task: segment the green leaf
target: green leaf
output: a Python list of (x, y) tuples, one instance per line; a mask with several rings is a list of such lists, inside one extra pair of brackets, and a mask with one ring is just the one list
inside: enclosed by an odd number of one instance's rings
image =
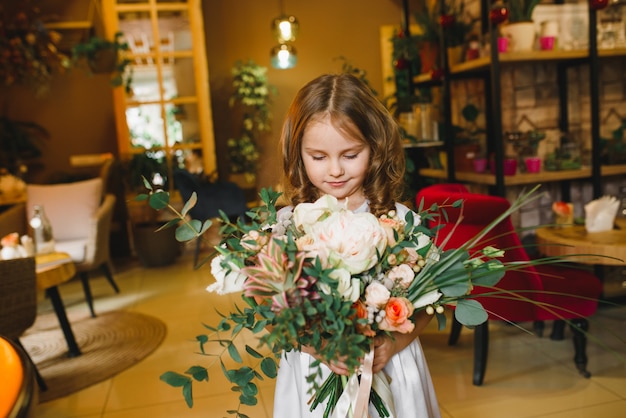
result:
[(469, 327), (477, 326), (487, 321), (488, 317), (487, 313), (482, 305), (477, 300), (462, 299), (457, 302), (455, 313), (456, 319), (462, 324)]
[(191, 378), (187, 376), (174, 372), (169, 371), (164, 373), (160, 376), (160, 380), (171, 386), (176, 387), (181, 387), (191, 382)]
[(182, 217), (186, 216), (190, 209), (192, 209), (197, 203), (197, 195), (195, 191), (194, 191), (189, 199), (185, 204), (182, 209), (181, 214), (184, 216)]
[(242, 359), (235, 345), (231, 342), (228, 346), (228, 351), (231, 358), (235, 361), (239, 363), (242, 363)]
[(469, 290), (469, 280), (462, 283), (452, 284), (448, 286), (442, 287), (440, 289), (441, 293), (445, 296), (455, 298), (468, 294)]
[(261, 369), (266, 376), (270, 378), (276, 378), (278, 369), (277, 366), (275, 359), (270, 357), (267, 357), (262, 360), (261, 365)]
[(176, 240), (180, 242), (184, 242), (189, 241), (198, 237), (198, 231), (201, 226), (201, 222), (197, 220), (192, 220), (179, 226), (176, 230), (175, 234)]
[(209, 381), (209, 378), (208, 371), (205, 367), (199, 366), (191, 366), (185, 373), (192, 376), (196, 381)]
[(239, 398), (240, 402), (244, 405), (253, 406), (257, 405), (258, 401), (256, 397), (257, 396), (248, 396), (244, 394), (241, 394)]
[(192, 386), (192, 382), (190, 381), (189, 383), (183, 386), (183, 395), (186, 403), (189, 408), (193, 408), (193, 399)]
[(149, 197), (149, 195), (147, 194), (139, 194), (133, 198), (135, 199), (133, 200), (138, 201), (146, 201)]
[(246, 345), (245, 348), (246, 350), (252, 357), (257, 358), (263, 358), (263, 355), (248, 345)]
[(169, 193), (162, 190), (158, 190), (151, 194), (148, 200), (149, 205), (152, 209), (159, 210), (163, 209), (167, 207), (169, 203)]

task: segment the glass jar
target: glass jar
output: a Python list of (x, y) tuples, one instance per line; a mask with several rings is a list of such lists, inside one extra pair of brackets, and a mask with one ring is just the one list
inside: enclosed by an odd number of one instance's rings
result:
[(54, 252), (55, 243), (51, 224), (45, 213), (43, 205), (35, 205), (33, 209), (33, 215), (29, 223), (32, 229), (33, 235), (33, 239), (35, 247), (35, 251), (37, 255), (50, 253)]

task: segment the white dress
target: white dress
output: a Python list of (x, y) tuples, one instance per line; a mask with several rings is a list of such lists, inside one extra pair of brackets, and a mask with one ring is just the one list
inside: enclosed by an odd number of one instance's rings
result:
[[(396, 414), (396, 418), (439, 418), (440, 414), (438, 404), (426, 360), (419, 339), (416, 339), (400, 353), (395, 354), (384, 368), (384, 372), (390, 379), (390, 386), (394, 401)], [(311, 373), (309, 369), (314, 360), (312, 356), (296, 351), (284, 352), (280, 362), (275, 391), (273, 418), (322, 418), (326, 404), (320, 404), (313, 412), (309, 411), (308, 403), (312, 396), (310, 392), (311, 386), (305, 379)], [(398, 204), (397, 209), (399, 216), (403, 217), (409, 209), (405, 206)], [(370, 418), (380, 418), (370, 403), (369, 410)], [(368, 210), (367, 202), (354, 212), (360, 212)], [(331, 371), (323, 365), (324, 379)]]

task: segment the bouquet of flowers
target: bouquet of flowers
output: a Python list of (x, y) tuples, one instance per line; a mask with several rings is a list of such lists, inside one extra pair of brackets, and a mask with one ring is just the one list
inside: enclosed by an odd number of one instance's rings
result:
[[(347, 380), (333, 373), (320, 385), (321, 368), (314, 369), (308, 379), (313, 385), (311, 410), (327, 399), (326, 418), (338, 407), (360, 417), (370, 401), (381, 416), (389, 416), (393, 401), (384, 395), (387, 380), (371, 376), (372, 341), (375, 336), (393, 331), (405, 333), (413, 331), (413, 313), (422, 309), (437, 317), (441, 329), (445, 328), (444, 305), (456, 304), (455, 317), (465, 326), (475, 326), (487, 320), (487, 314), (479, 302), (471, 298), (470, 292), (475, 285), (494, 287), (508, 268), (497, 259), (504, 252), (490, 246), (476, 252), (476, 247), (491, 228), (536, 196), (529, 198), (534, 190), (519, 199), (491, 225), (459, 249), (441, 251), (431, 240), (435, 233), (421, 223), (446, 207), (420, 208), (417, 216), (410, 210), (402, 220), (394, 210), (378, 218), (370, 213), (353, 213), (331, 196), (325, 195), (315, 202), (297, 205), (293, 210), (276, 211), (276, 202), (280, 194), (265, 188), (260, 194), (264, 204), (248, 213), (252, 221), (231, 223), (223, 213), (222, 240), (211, 262), (211, 270), (217, 282), (206, 290), (220, 293), (242, 292), (245, 306), (225, 316), (217, 326), (205, 326), (214, 334), (197, 336), (201, 352), (205, 353), (204, 345), (213, 341), (223, 346), (219, 359), (224, 373), (240, 394), (240, 404), (255, 405), (257, 392), (255, 381), (277, 376), (277, 361), (282, 351), (299, 350), (304, 346), (312, 347), (325, 362), (340, 359), (356, 372)], [(221, 358), (226, 353), (240, 363), (241, 357), (233, 342), (244, 329), (260, 335), (260, 345), (269, 349), (270, 355), (261, 354), (256, 347), (246, 346), (246, 351), (254, 358), (259, 359), (258, 366), (228, 370)], [(195, 366), (183, 373), (165, 372), (160, 379), (173, 386), (182, 387), (187, 404), (192, 407), (192, 382), (208, 380), (208, 369), (202, 366)], [(162, 227), (178, 224), (176, 234), (180, 241), (196, 238), (209, 228), (210, 221), (191, 220), (180, 223), (196, 201), (193, 195), (177, 218)], [(145, 182), (151, 193), (138, 199), (149, 199), (152, 207), (159, 210), (170, 205), (167, 192), (155, 191)], [(365, 400), (343, 390), (346, 386), (370, 385), (373, 379), (374, 385), (362, 392), (369, 393)], [(458, 208), (463, 202), (457, 201), (449, 204)], [(228, 413), (244, 417), (237, 409)]]

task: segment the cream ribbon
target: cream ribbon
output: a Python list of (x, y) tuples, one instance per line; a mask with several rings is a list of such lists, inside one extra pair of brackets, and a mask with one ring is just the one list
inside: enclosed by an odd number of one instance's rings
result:
[(368, 409), (370, 392), (373, 388), (382, 399), (390, 414), (389, 418), (395, 418), (395, 410), (393, 402), (393, 398), (387, 377), (382, 371), (373, 375), (372, 369), (374, 354), (373, 346), (365, 356), (361, 372), (361, 380), (359, 385), (358, 374), (354, 372), (350, 377), (333, 411), (331, 418), (369, 418)]

